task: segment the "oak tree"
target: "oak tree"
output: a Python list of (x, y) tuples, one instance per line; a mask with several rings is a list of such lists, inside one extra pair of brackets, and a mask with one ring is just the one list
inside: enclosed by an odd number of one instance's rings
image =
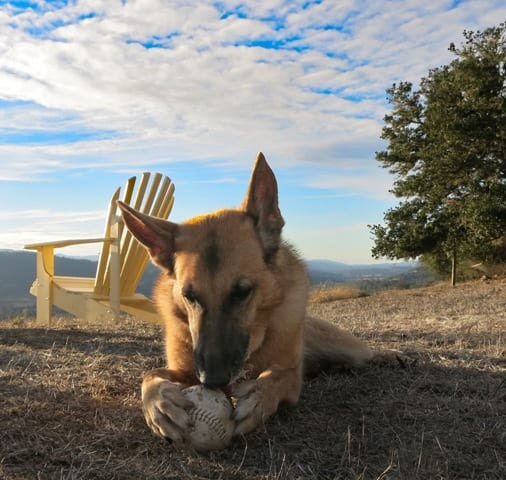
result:
[(506, 22), (481, 32), (464, 31), (465, 42), (458, 48), (452, 43), (449, 48), (456, 58), (448, 64), (432, 70), (421, 80), (418, 90), (409, 82), (394, 84), (387, 92), (387, 98), (393, 109), (384, 118), (382, 138), (387, 141), (386, 149), (376, 153), (376, 159), (394, 175), (393, 194), (401, 200), (398, 206), (387, 211), (384, 216), (385, 225), (370, 225), (375, 241), (372, 252), (375, 257), (404, 258), (431, 257), (433, 265), (443, 272), (452, 263), (454, 283), (456, 258), (470, 258), (487, 261), (505, 260), (504, 243), (500, 241), (506, 237)]

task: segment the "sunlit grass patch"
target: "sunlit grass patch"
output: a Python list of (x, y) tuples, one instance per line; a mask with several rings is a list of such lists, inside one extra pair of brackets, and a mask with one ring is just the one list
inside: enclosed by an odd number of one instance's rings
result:
[(327, 284), (320, 284), (311, 291), (310, 298), (310, 303), (323, 303), (346, 299), (357, 298), (365, 295), (360, 289), (351, 285)]

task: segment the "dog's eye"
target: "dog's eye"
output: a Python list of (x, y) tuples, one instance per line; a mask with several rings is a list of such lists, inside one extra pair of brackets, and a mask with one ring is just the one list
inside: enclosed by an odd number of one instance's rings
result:
[(245, 280), (241, 280), (234, 286), (231, 292), (231, 299), (237, 301), (243, 301), (247, 299), (251, 294), (253, 292), (254, 288), (250, 281)]
[(186, 301), (187, 301), (191, 304), (193, 304), (198, 303), (198, 299), (196, 295), (191, 287), (190, 287), (183, 289), (182, 294)]

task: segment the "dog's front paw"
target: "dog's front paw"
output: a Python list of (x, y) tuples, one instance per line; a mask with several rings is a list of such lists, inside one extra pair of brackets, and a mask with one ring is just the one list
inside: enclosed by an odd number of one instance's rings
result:
[(165, 379), (153, 377), (144, 379), (142, 387), (142, 393), (143, 411), (147, 424), (156, 435), (172, 440), (181, 445), (185, 440), (186, 434), (192, 425), (186, 409), (191, 407), (192, 403), (184, 396), (180, 385)]
[(234, 436), (242, 435), (254, 430), (262, 424), (264, 419), (263, 402), (262, 394), (256, 381), (248, 381), (239, 385), (234, 388), (233, 395), (237, 398), (237, 402), (234, 413), (234, 419), (236, 424)]

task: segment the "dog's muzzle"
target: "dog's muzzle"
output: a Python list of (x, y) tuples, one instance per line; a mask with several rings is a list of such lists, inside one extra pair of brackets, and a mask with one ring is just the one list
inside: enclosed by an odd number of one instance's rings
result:
[(249, 340), (247, 337), (236, 337), (232, 343), (228, 342), (208, 342), (204, 336), (200, 340), (194, 353), (197, 377), (202, 384), (208, 388), (221, 388), (225, 387), (234, 380), (241, 371), (246, 357)]

